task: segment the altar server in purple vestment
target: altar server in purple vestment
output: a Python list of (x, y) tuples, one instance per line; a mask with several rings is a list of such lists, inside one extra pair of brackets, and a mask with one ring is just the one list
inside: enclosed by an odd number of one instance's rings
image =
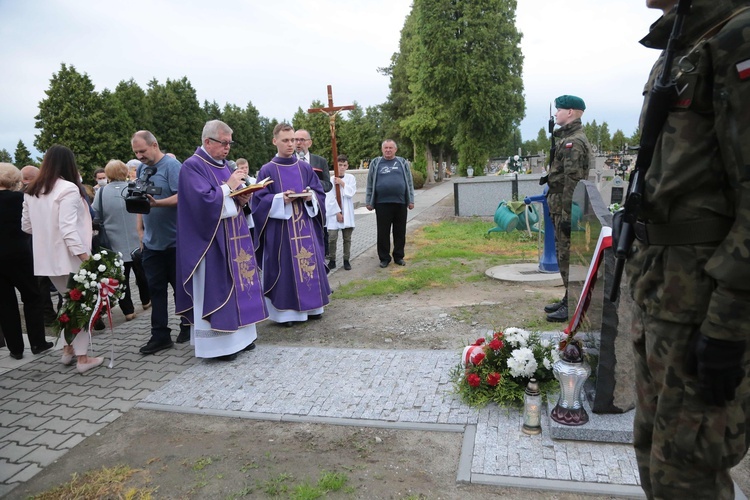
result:
[(241, 351), (254, 349), (257, 336), (255, 324), (267, 318), (261, 285), (261, 279), (254, 255), (254, 245), (242, 208), (250, 200), (250, 193), (230, 198), (230, 193), (245, 186), (243, 172), (231, 172), (225, 159), (232, 144), (232, 129), (218, 119), (206, 122), (202, 135), (202, 145), (184, 162), (180, 173), (177, 236), (177, 274), (176, 311), (191, 323), (191, 343), (195, 348), (196, 357), (231, 361)]
[[(257, 173), (257, 179), (271, 178), (274, 183), (254, 194), (251, 203), (257, 239), (256, 254), (262, 270), (264, 291), (270, 319), (287, 327), (312, 319), (320, 319), (329, 300), (330, 289), (325, 270), (323, 234), (323, 222), (325, 218), (325, 193), (317, 176), (309, 163), (297, 159), (295, 153), (294, 130), (289, 124), (281, 123), (275, 127), (273, 142), (279, 153)], [(294, 197), (300, 193), (309, 193), (302, 197)]]

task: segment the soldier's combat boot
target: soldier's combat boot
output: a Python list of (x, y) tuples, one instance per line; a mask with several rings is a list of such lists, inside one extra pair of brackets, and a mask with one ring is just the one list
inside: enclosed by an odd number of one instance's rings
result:
[(546, 318), (548, 322), (568, 322), (568, 310), (567, 301), (558, 309), (552, 313), (548, 314)]
[(560, 301), (553, 303), (549, 304), (544, 307), (544, 312), (549, 313), (553, 313), (555, 312), (562, 307), (562, 306), (567, 304), (567, 291), (565, 295)]

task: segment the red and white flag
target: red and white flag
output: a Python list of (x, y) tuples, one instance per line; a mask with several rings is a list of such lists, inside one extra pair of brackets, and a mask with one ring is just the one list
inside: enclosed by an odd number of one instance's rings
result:
[(736, 67), (740, 80), (744, 80), (750, 78), (750, 59), (746, 60), (738, 63), (737, 62)]

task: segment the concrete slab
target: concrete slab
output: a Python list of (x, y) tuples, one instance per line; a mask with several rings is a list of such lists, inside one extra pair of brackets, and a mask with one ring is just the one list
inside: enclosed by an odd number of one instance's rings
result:
[(488, 269), (484, 272), (488, 277), (507, 282), (515, 282), (536, 283), (557, 286), (562, 286), (562, 281), (560, 273), (545, 273), (539, 272), (539, 263), (522, 263), (497, 266)]

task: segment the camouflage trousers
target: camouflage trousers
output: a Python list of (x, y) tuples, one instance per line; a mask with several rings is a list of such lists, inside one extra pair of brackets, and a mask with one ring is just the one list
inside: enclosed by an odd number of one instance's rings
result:
[(569, 214), (554, 214), (550, 214), (552, 220), (555, 233), (555, 239), (556, 255), (559, 269), (566, 292), (568, 287), (570, 251), (571, 223)]
[(636, 411), (634, 422), (634, 444), (641, 484), (649, 499), (734, 499), (734, 491), (729, 469), (741, 461), (748, 449), (750, 434), (750, 379), (747, 375), (750, 368), (750, 357), (746, 351), (744, 361), (745, 377), (737, 390), (736, 398), (724, 408), (707, 405), (696, 394), (697, 379), (685, 372), (685, 359), (691, 337), (698, 332), (699, 325), (668, 322), (646, 315), (642, 308), (635, 303), (631, 330), (635, 353)]

